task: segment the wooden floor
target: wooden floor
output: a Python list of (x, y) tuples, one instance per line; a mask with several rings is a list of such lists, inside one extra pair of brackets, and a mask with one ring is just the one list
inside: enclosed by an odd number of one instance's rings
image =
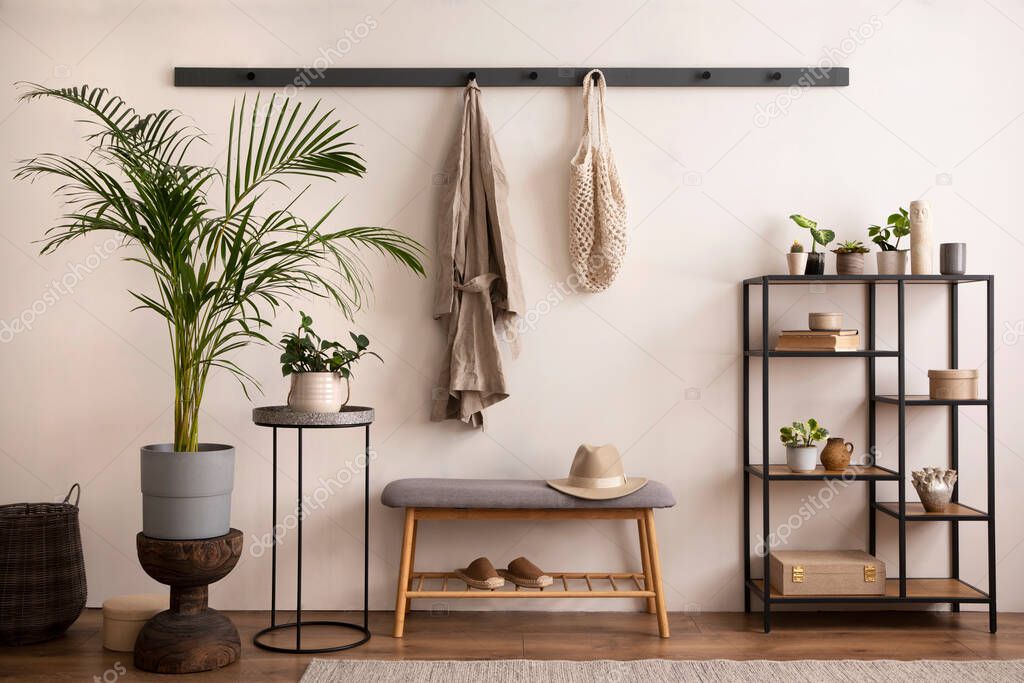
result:
[[(648, 658), (695, 659), (963, 659), (1024, 658), (1024, 614), (1001, 614), (999, 634), (988, 634), (986, 613), (905, 612), (775, 613), (773, 634), (760, 633), (760, 616), (731, 613), (671, 614), (672, 639), (659, 639), (654, 616), (640, 613), (453, 612), (449, 613), (412, 612), (407, 621), (405, 639), (391, 638), (392, 613), (371, 613), (372, 641), (352, 651), (318, 656), (366, 659), (485, 659), (489, 658), (568, 659), (625, 659)], [(134, 670), (130, 653), (115, 653), (102, 650), (100, 610), (88, 609), (63, 638), (37, 645), (0, 649), (0, 681), (113, 681), (188, 680), (193, 677), (157, 676)], [(228, 612), (240, 631), (243, 644), (242, 661), (222, 670), (194, 676), (197, 681), (297, 681), (313, 656), (269, 653), (252, 646), (252, 634), (269, 623), (266, 612)], [(303, 628), (303, 645), (331, 644), (312, 627)], [(356, 620), (355, 614), (305, 613), (306, 618)], [(326, 638), (337, 638), (335, 629)]]

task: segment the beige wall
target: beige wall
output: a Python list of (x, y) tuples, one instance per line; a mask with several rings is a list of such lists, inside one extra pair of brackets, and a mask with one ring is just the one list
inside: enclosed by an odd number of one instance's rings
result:
[[(1024, 328), (1019, 207), (1024, 119), (1024, 6), (1021, 2), (873, 1), (844, 2), (504, 2), (447, 1), (313, 2), (64, 1), (0, 2), (0, 148), (5, 164), (41, 151), (80, 151), (82, 128), (60, 103), (18, 104), (13, 81), (106, 85), (141, 109), (180, 108), (211, 134), (203, 161), (220, 157), (235, 89), (173, 89), (173, 65), (309, 65), (326, 55), (334, 66), (686, 65), (797, 66), (831, 58), (852, 68), (851, 88), (790, 92), (780, 89), (611, 89), (608, 122), (631, 210), (632, 242), (625, 268), (612, 290), (596, 296), (567, 291), (567, 164), (582, 125), (578, 92), (562, 89), (484, 89), (484, 101), (511, 179), (513, 216), (529, 313), (523, 356), (508, 365), (513, 397), (491, 410), (487, 432), (427, 421), (444, 333), (430, 316), (431, 287), (375, 259), (376, 304), (350, 324), (320, 302), (301, 304), (331, 336), (354, 329), (368, 334), (386, 363), (361, 367), (353, 400), (375, 406), (371, 542), (371, 607), (391, 607), (400, 531), (399, 513), (377, 503), (386, 481), (409, 476), (543, 478), (563, 475), (579, 442), (614, 442), (625, 453), (628, 471), (670, 484), (680, 505), (658, 515), (669, 603), (673, 610), (741, 610), (740, 279), (784, 268), (783, 250), (800, 234), (785, 218), (795, 211), (819, 218), (845, 238), (866, 238), (865, 227), (918, 197), (933, 203), (938, 241), (967, 240), (970, 271), (997, 274), (998, 563), (1003, 610), (1024, 609), (1024, 527), (1021, 372)], [(136, 563), (133, 536), (140, 527), (137, 448), (170, 436), (172, 388), (164, 330), (152, 315), (131, 312), (127, 289), (149, 287), (145, 274), (90, 239), (43, 258), (32, 243), (61, 211), (48, 186), (14, 183), (7, 172), (0, 178), (0, 319), (31, 319), (31, 330), (7, 335), (0, 350), (5, 393), (0, 416), (0, 501), (55, 499), (79, 480), (91, 605), (111, 595), (155, 589)], [(307, 90), (301, 100), (321, 98), (351, 124), (369, 168), (367, 179), (314, 188), (307, 205), (316, 209), (345, 194), (339, 224), (389, 224), (433, 245), (436, 173), (457, 123), (461, 93), (455, 89)], [(486, 554), (498, 565), (522, 554), (550, 569), (623, 569), (635, 566), (635, 529), (626, 523), (425, 525), (419, 565), (444, 570)], [(219, 375), (207, 390), (201, 438), (238, 446), (233, 524), (247, 533), (247, 552), (233, 574), (213, 589), (217, 607), (258, 609), (268, 605), (270, 560), (257, 543), (270, 524), (270, 433), (250, 424), (250, 406), (229, 377)], [(866, 437), (863, 362), (809, 360), (774, 363), (771, 457), (784, 457), (773, 433), (779, 424), (812, 414), (862, 449)], [(305, 608), (357, 607), (361, 594), (362, 490), (357, 477), (311, 514), (306, 526)], [(945, 300), (942, 291), (913, 289), (909, 297), (909, 389), (926, 391), (926, 369), (945, 365)], [(865, 547), (866, 489), (853, 485), (792, 534), (790, 548)], [(857, 289), (779, 291), (771, 313), (777, 327), (800, 326), (808, 310), (840, 310), (862, 327), (864, 303)], [(360, 451), (357, 433), (315, 433), (308, 437), (305, 488), (310, 495)], [(984, 412), (963, 411), (963, 500), (984, 506)], [(922, 410), (910, 413), (909, 460), (915, 466), (944, 462), (947, 412)], [(945, 525), (912, 526), (909, 569), (917, 576), (947, 572)], [(962, 367), (983, 366), (982, 289), (964, 287)], [(252, 347), (236, 359), (265, 382), (263, 403), (282, 402), (285, 392), (273, 349)], [(979, 586), (987, 583), (983, 527), (964, 525), (963, 576)], [(780, 485), (771, 523), (781, 526), (817, 485)], [(293, 445), (283, 447), (279, 507), (286, 511), (294, 489)], [(880, 409), (883, 463), (895, 463), (894, 410)], [(287, 533), (281, 567), (282, 604), (289, 605), (295, 534)], [(879, 519), (880, 553), (896, 573), (895, 523)], [(894, 344), (893, 295), (883, 294), (879, 339)], [(892, 361), (881, 361), (883, 386), (893, 388)], [(293, 316), (282, 314), (271, 337), (292, 325)], [(61, 294), (52, 283), (64, 279), (74, 291)]]

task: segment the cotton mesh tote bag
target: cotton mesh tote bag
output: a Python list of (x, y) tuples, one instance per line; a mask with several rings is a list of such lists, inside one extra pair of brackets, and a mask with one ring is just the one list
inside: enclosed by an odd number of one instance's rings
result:
[(582, 138), (578, 149), (570, 163), (570, 259), (582, 289), (593, 292), (602, 291), (611, 285), (620, 270), (627, 247), (627, 208), (608, 139), (605, 111), (606, 82), (602, 73), (595, 69), (586, 75), (583, 86), (583, 99), (585, 114)]

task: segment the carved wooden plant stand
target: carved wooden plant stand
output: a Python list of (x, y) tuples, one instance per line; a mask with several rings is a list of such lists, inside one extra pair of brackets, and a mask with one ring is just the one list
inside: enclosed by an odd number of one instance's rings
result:
[(138, 669), (159, 673), (192, 673), (220, 668), (235, 662), (240, 657), (240, 639), (236, 628), (226, 616), (208, 606), (208, 585), (223, 578), (235, 567), (242, 549), (242, 532), (232, 528), (228, 534), (214, 538), (194, 540), (164, 540), (137, 534), (137, 549), (139, 560), (146, 573), (159, 582), (170, 586), (170, 609), (153, 616), (142, 629), (135, 644), (134, 663)]

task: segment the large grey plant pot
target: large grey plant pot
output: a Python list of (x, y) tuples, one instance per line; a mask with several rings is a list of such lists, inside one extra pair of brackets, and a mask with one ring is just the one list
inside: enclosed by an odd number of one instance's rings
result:
[(181, 540), (211, 538), (227, 534), (230, 529), (230, 513), (235, 451), (232, 446), (217, 444), (199, 444), (199, 452), (175, 452), (172, 444), (155, 444), (141, 448), (141, 487), (143, 495), (143, 533), (152, 538)]

